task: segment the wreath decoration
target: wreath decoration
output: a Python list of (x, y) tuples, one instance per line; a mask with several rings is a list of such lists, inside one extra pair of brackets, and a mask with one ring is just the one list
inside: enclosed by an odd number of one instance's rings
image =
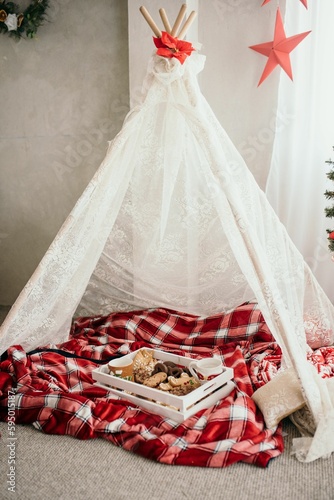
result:
[(0, 2), (0, 33), (8, 34), (11, 37), (18, 39), (22, 38), (24, 34), (30, 39), (34, 38), (37, 32), (38, 28), (42, 25), (46, 18), (46, 12), (49, 6), (49, 0), (33, 0), (22, 13), (19, 6), (13, 2), (7, 1)]

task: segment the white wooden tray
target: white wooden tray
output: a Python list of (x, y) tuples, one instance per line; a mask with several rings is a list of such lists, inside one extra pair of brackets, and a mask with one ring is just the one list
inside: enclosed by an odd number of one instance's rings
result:
[[(106, 363), (93, 371), (92, 375), (96, 385), (103, 387), (114, 393), (123, 399), (125, 399), (151, 412), (171, 419), (177, 422), (182, 422), (202, 409), (211, 407), (219, 400), (229, 395), (234, 387), (233, 376), (233, 369), (225, 367), (222, 373), (209, 381), (205, 382), (200, 386), (188, 394), (183, 396), (179, 396), (173, 395), (155, 388), (150, 388), (141, 384), (116, 377), (110, 374)], [(144, 348), (145, 351), (151, 351), (156, 359), (163, 361), (171, 361), (181, 367), (188, 367), (193, 359), (176, 355), (155, 349)], [(129, 359), (133, 359), (139, 350), (137, 350), (123, 357), (124, 360)]]

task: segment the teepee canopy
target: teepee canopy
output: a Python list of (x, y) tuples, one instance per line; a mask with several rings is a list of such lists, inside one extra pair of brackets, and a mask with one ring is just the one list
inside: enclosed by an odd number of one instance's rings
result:
[[(299, 457), (309, 461), (334, 451), (334, 403), (328, 380), (322, 379), (307, 361), (311, 340), (325, 346), (334, 343), (334, 308), (292, 242), (240, 155), (219, 123), (200, 90), (196, 76), (204, 67), (205, 57), (194, 50), (182, 62), (176, 57), (153, 54), (149, 62), (145, 85), (146, 92), (141, 103), (130, 111), (120, 132), (110, 144), (105, 159), (73, 209), (33, 275), (15, 303), (1, 328), (0, 347), (1, 354), (12, 344), (20, 344), (27, 350), (50, 343), (56, 344), (66, 340), (73, 316), (107, 314), (111, 312), (161, 307), (203, 316), (230, 311), (248, 299), (256, 301), (283, 352), (284, 367), (294, 369), (317, 428), (314, 439), (300, 441)], [(171, 37), (177, 20), (176, 32), (184, 36), (184, 28), (195, 15), (191, 15), (182, 27), (183, 10), (172, 28), (163, 9), (161, 15), (166, 33)], [(145, 8), (142, 13), (152, 26), (158, 39), (160, 31)], [(172, 47), (170, 52), (174, 54), (179, 50)]]

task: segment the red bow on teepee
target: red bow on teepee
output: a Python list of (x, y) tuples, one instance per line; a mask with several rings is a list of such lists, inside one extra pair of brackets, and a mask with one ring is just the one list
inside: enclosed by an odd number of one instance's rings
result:
[(153, 37), (154, 42), (156, 47), (158, 48), (157, 53), (158, 55), (169, 58), (177, 58), (182, 65), (186, 58), (195, 50), (190, 42), (185, 41), (173, 36), (166, 32), (162, 31), (161, 37), (157, 38)]

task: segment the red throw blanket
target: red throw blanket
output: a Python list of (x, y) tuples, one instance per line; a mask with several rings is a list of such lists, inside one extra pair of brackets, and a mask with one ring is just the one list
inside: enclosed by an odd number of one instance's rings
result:
[[(201, 318), (163, 309), (149, 310), (126, 313), (114, 313), (104, 317), (80, 318), (74, 322), (68, 341), (60, 345), (48, 345), (27, 354), (20, 346), (12, 346), (8, 351), (8, 358), (0, 363), (0, 419), (6, 421), (8, 414), (8, 397), (15, 393), (16, 423), (29, 424), (46, 433), (68, 435), (81, 439), (104, 438), (119, 446), (143, 456), (166, 464), (223, 467), (241, 461), (265, 467), (271, 458), (278, 456), (283, 450), (281, 427), (267, 430), (262, 415), (251, 398), (254, 390), (269, 381), (280, 366), (281, 352), (255, 304), (244, 304), (230, 314)], [(143, 346), (161, 349), (192, 358), (220, 355), (225, 365), (233, 368), (235, 387), (229, 396), (217, 402), (215, 406), (201, 411), (181, 424), (146, 412), (117, 397), (111, 392), (93, 385), (91, 370), (114, 357), (129, 353)]]

